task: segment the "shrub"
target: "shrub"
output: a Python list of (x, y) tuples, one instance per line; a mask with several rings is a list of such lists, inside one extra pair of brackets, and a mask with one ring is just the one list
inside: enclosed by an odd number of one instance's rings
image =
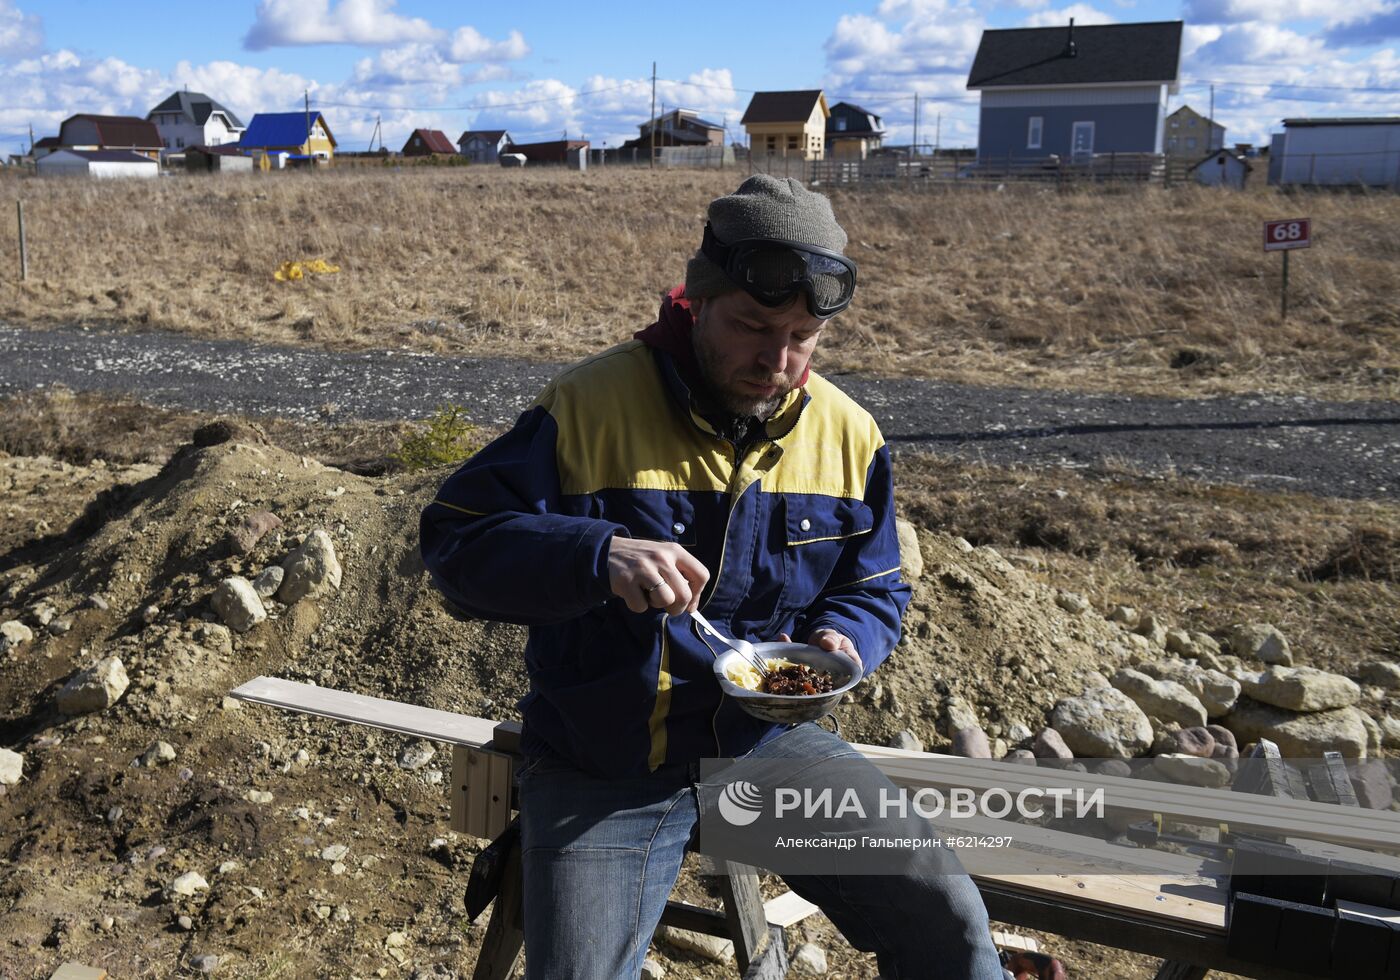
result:
[(411, 471), (461, 462), (471, 456), (480, 446), (478, 426), (470, 422), (466, 411), (461, 405), (441, 405), (418, 431), (404, 439), (390, 458), (406, 469)]

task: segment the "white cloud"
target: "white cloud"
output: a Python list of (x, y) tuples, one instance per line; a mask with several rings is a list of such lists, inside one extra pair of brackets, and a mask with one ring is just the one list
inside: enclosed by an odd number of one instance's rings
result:
[(1076, 26), (1112, 24), (1119, 22), (1114, 16), (1083, 3), (1077, 3), (1057, 10), (1047, 10), (1036, 14), (1028, 19), (1024, 26), (1031, 27), (1050, 27), (1067, 26), (1070, 18), (1074, 18)]
[(1262, 22), (1278, 23), (1310, 19), (1322, 19), (1331, 24), (1357, 20), (1383, 12), (1395, 5), (1389, 0), (1350, 0), (1345, 5), (1333, 0), (1290, 0), (1286, 3), (1279, 0), (1186, 0), (1182, 15), (1187, 22), (1220, 24)]
[(1255, 65), (1286, 67), (1291, 64), (1311, 64), (1325, 58), (1326, 52), (1320, 39), (1303, 36), (1291, 30), (1267, 23), (1232, 24), (1222, 30), (1217, 38), (1195, 48), (1192, 52), (1192, 65), (1233, 67)]
[(394, 12), (395, 0), (341, 0), (332, 7), (330, 0), (259, 0), (253, 25), (244, 39), (245, 48), (259, 51), (268, 47), (343, 43), (381, 46), (407, 42), (437, 41), (444, 33), (422, 18), (406, 18)]
[(27, 14), (22, 11), (10, 0), (0, 0), (0, 59), (19, 58), (38, 51), (43, 47), (43, 28), (41, 18), (36, 14)]
[(470, 26), (459, 27), (453, 34), (448, 49), (451, 60), (460, 63), (465, 62), (518, 60), (525, 57), (531, 52), (519, 30), (512, 30), (502, 41), (491, 41)]
[(444, 60), (436, 46), (425, 44), (411, 44), (382, 50), (375, 57), (360, 59), (354, 67), (350, 81), (352, 85), (376, 87), (415, 85), (426, 85), (452, 88), (462, 84), (462, 73), (458, 64)]

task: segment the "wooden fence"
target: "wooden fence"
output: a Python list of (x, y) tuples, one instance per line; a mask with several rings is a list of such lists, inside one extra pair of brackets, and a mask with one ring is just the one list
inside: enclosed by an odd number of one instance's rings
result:
[(1043, 159), (1007, 158), (978, 161), (948, 156), (878, 156), (860, 160), (803, 160), (799, 157), (753, 156), (749, 162), (750, 171), (795, 177), (816, 185), (857, 185), (869, 183), (905, 182), (910, 184), (955, 183), (972, 185), (989, 183), (1028, 182), (1061, 185), (1105, 184), (1109, 183), (1174, 185), (1187, 180), (1188, 160), (1153, 154), (1123, 154), (1107, 153), (1077, 160), (1049, 158)]

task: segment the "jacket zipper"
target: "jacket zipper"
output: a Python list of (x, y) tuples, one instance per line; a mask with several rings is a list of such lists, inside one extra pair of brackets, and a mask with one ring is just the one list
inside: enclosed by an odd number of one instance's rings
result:
[[(729, 444), (733, 451), (733, 464), (734, 471), (731, 477), (729, 488), (732, 500), (725, 527), (719, 564), (711, 583), (709, 595), (701, 605), (706, 607), (717, 590), (723, 570), (729, 532), (734, 513), (743, 494), (735, 495), (735, 489), (742, 471), (738, 447)], [(712, 717), (712, 732), (715, 742), (715, 756), (721, 757), (721, 743), (717, 725), (718, 716), (724, 704), (723, 695)], [(763, 446), (763, 453), (771, 445), (771, 441), (755, 441), (754, 447)], [(714, 651), (710, 644), (701, 638), (714, 657)]]

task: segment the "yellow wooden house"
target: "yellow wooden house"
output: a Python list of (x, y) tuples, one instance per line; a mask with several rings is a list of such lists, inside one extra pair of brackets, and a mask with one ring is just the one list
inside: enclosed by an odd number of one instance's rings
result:
[(809, 90), (758, 92), (754, 94), (741, 122), (749, 136), (751, 156), (759, 158), (797, 156), (807, 160), (819, 160), (825, 157), (826, 122), (830, 112), (822, 90)]

